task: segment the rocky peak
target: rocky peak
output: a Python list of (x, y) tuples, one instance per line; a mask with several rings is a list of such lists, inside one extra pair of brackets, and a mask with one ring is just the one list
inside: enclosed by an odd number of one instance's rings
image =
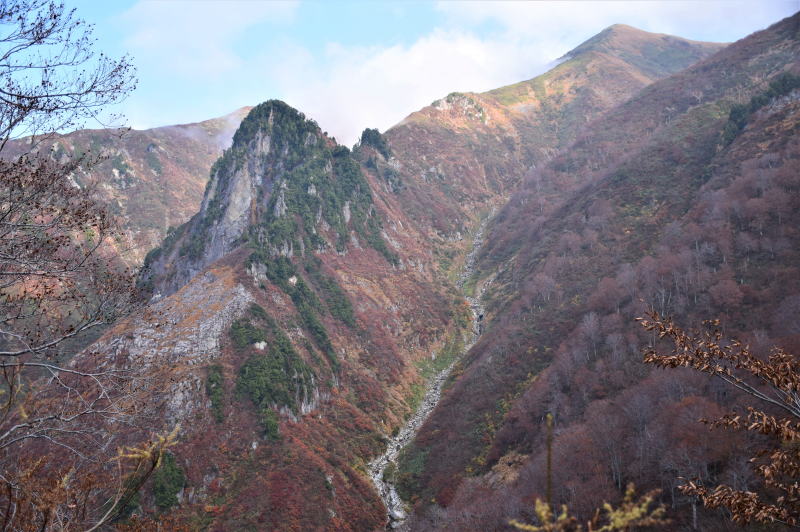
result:
[(300, 113), (282, 102), (273, 100), (258, 106), (251, 111), (235, 134), (232, 145), (212, 167), (210, 179), (194, 228), (202, 241), (195, 252), (196, 258), (207, 264), (219, 258), (240, 241), (248, 227), (263, 214), (272, 197), (276, 182), (280, 191), (278, 199), (279, 205), (273, 211), (277, 218), (286, 213), (281, 181), (285, 174), (315, 155), (312, 151), (326, 145), (326, 139), (315, 122), (308, 120)]
[(363, 242), (377, 250), (393, 263), (396, 259), (381, 237), (381, 223), (374, 210), (371, 192), (358, 164), (348, 149), (340, 146), (323, 134), (317, 124), (283, 102), (270, 100), (252, 109), (233, 137), (232, 145), (213, 166), (199, 213), (165, 241), (163, 247), (153, 251), (146, 262), (145, 274), (152, 283), (156, 293), (173, 293), (204, 268), (241, 245), (250, 245), (263, 257), (303, 255), (306, 250), (346, 252), (349, 243), (357, 247)]

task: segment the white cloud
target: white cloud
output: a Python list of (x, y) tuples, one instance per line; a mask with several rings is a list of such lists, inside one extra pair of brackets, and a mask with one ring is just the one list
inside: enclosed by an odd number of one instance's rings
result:
[[(698, 40), (735, 40), (793, 13), (792, 2), (753, 3), (749, 2), (473, 2), (445, 1), (436, 5), (445, 17), (444, 26), (406, 46), (359, 48), (330, 44), (324, 57), (314, 58), (305, 53), (302, 60), (271, 71), (281, 80), (281, 90), (292, 103), (317, 120), (343, 143), (352, 144), (364, 127), (378, 127), (383, 130), (397, 123), (409, 113), (452, 91), (483, 91), (530, 78), (540, 73), (546, 65), (611, 24), (626, 23), (648, 31), (670, 33)], [(492, 32), (480, 27), (488, 22), (494, 23)]]
[(456, 30), (437, 30), (408, 46), (372, 47), (368, 48), (348, 47), (333, 43), (329, 44), (323, 58), (312, 58), (310, 54), (297, 51), (280, 65), (274, 63), (269, 69), (290, 103), (314, 118), (343, 144), (352, 144), (365, 127), (377, 127), (384, 130), (403, 119), (407, 114), (452, 91), (483, 91), (532, 77), (541, 72), (544, 65), (565, 51), (555, 47), (521, 47), (518, 42), (504, 39), (481, 39), (472, 34)]
[(440, 1), (436, 7), (455, 25), (474, 25), (489, 21), (497, 23), (508, 33), (516, 35), (529, 35), (534, 38), (559, 39), (587, 38), (612, 24), (625, 23), (647, 31), (673, 34), (694, 40), (727, 41), (736, 40), (792, 14), (798, 7), (797, 0), (758, 1), (736, 0), (675, 0), (662, 2), (648, 1), (637, 1), (576, 2), (572, 1), (524, 2), (504, 1), (486, 2)]
[[(463, 2), (445, 1), (436, 5), (442, 17), (439, 27), (408, 44), (379, 43), (374, 46), (357, 46), (328, 42), (323, 51), (297, 39), (303, 23), (294, 2), (140, 2), (122, 16), (130, 30), (126, 43), (143, 66), (164, 76), (173, 92), (163, 98), (174, 101), (191, 91), (204, 94), (196, 120), (271, 98), (281, 98), (316, 120), (342, 143), (351, 145), (365, 127), (389, 128), (410, 113), (453, 91), (483, 91), (530, 78), (542, 72), (547, 64), (613, 23), (626, 23), (648, 31), (670, 33), (699, 40), (734, 40), (793, 13), (797, 0), (770, 2)], [(152, 96), (135, 102), (144, 115), (169, 121), (179, 110), (164, 111), (165, 101), (149, 106)], [(359, 31), (356, 21), (330, 20), (327, 29), (345, 31)], [(262, 22), (291, 22), (276, 40)], [(137, 123), (154, 125), (134, 112), (129, 114)], [(237, 49), (237, 43), (247, 45), (247, 52)], [(401, 2), (395, 8), (406, 9)]]
[(120, 22), (130, 29), (124, 44), (135, 56), (139, 65), (173, 75), (198, 78), (222, 75), (243, 67), (243, 61), (234, 48), (237, 39), (244, 30), (266, 21), (281, 21), (290, 20), (297, 6), (297, 1), (250, 2), (244, 1), (217, 1), (198, 2), (176, 1), (168, 2), (140, 1), (121, 15)]

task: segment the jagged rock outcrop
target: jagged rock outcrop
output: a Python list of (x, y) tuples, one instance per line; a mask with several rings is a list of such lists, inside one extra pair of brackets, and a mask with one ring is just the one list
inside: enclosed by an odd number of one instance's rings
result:
[(156, 293), (163, 295), (173, 293), (204, 268), (242, 244), (249, 243), (270, 256), (304, 254), (305, 250), (333, 249), (346, 253), (348, 240), (357, 246), (363, 240), (393, 262), (397, 260), (381, 236), (381, 222), (375, 212), (369, 185), (349, 151), (325, 136), (316, 124), (282, 102), (269, 101), (253, 109), (234, 136), (231, 148), (214, 164), (199, 213), (148, 257), (145, 275), (151, 279)]

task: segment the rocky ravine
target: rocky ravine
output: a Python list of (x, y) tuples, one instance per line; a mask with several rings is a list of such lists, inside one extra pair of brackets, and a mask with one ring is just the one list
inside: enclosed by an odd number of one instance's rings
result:
[[(395, 464), (402, 449), (411, 442), (424, 422), (439, 402), (444, 384), (458, 359), (432, 377), (427, 384), (425, 395), (417, 409), (397, 435), (390, 438), (385, 452), (370, 463), (368, 467), (369, 475), (387, 510), (388, 521), (387, 529), (403, 529), (403, 524), (407, 516), (405, 504), (397, 492), (395, 485), (383, 476), (390, 463)], [(483, 236), (486, 225), (491, 216), (489, 216), (481, 224), (475, 234), (471, 250), (467, 256), (464, 267), (459, 277), (458, 286), (463, 291), (465, 282), (473, 275), (476, 256), (483, 242)], [(482, 288), (475, 297), (466, 297), (473, 316), (471, 337), (465, 346), (462, 354), (468, 352), (480, 337), (484, 310), (481, 304)]]

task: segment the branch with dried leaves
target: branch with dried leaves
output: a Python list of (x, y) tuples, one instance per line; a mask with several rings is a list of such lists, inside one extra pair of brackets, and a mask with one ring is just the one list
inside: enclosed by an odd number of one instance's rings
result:
[[(113, 217), (95, 198), (92, 185), (80, 176), (101, 160), (102, 154), (57, 153), (46, 143), (61, 131), (82, 127), (86, 121), (98, 119), (105, 106), (125, 98), (135, 85), (134, 70), (127, 56), (116, 61), (95, 50), (91, 26), (57, 0), (0, 1), (0, 253), (0, 472), (0, 525), (3, 529), (26, 530), (87, 529), (113, 518), (122, 502), (145, 481), (174, 437), (157, 439), (126, 454), (113, 455), (115, 431), (133, 434), (126, 442), (133, 444), (152, 411), (152, 390), (163, 384), (157, 374), (116, 369), (107, 353), (75, 355), (92, 339), (89, 334), (130, 312), (135, 294), (132, 274), (117, 257), (120, 235)], [(118, 482), (117, 495), (104, 502)]]
[[(82, 464), (80, 468), (72, 464), (55, 471), (43, 458), (21, 462), (18, 475), (13, 480), (0, 475), (3, 484), (2, 503), (0, 507), (0, 525), (3, 530), (35, 531), (48, 530), (78, 530), (95, 531), (125, 515), (139, 490), (158, 468), (166, 451), (175, 444), (179, 427), (175, 427), (170, 433), (157, 435), (141, 445), (120, 448), (107, 462)], [(98, 486), (110, 487), (113, 494), (104, 497), (98, 493)], [(115, 478), (117, 487), (112, 488)]]
[(92, 191), (76, 187), (69, 177), (76, 167), (87, 162), (83, 158), (63, 166), (39, 157), (23, 157), (11, 162), (0, 159), (0, 311), (0, 357), (19, 357), (27, 354), (53, 356), (61, 343), (111, 321), (128, 310), (134, 287), (131, 273), (115, 259), (114, 242), (121, 237), (105, 208), (90, 197)]
[(26, 135), (34, 137), (41, 135), (49, 136), (52, 132), (81, 128), (87, 119), (100, 120), (99, 112), (109, 105), (124, 99), (136, 84), (135, 72), (128, 56), (115, 61), (102, 53), (97, 54), (93, 48), (92, 26), (76, 16), (75, 11), (66, 9), (63, 3), (51, 0), (18, 0), (0, 2), (0, 97), (0, 151), (9, 139)]
[(753, 355), (748, 346), (734, 340), (726, 343), (717, 319), (705, 322), (706, 330), (686, 332), (671, 320), (652, 312), (647, 319), (637, 319), (645, 329), (655, 332), (658, 338), (671, 340), (673, 348), (669, 355), (659, 354), (655, 346), (649, 347), (644, 354), (644, 361), (663, 368), (688, 367), (720, 379), (742, 392), (763, 402), (771, 412), (748, 407), (746, 415), (728, 414), (715, 421), (700, 420), (715, 428), (720, 427), (759, 433), (773, 439), (774, 446), (760, 450), (750, 461), (763, 482), (758, 492), (737, 490), (725, 485), (709, 488), (693, 479), (680, 488), (683, 493), (696, 496), (709, 508), (727, 508), (736, 522), (744, 524), (754, 521), (765, 523), (781, 523), (791, 526), (800, 526), (800, 362), (792, 355), (775, 346), (765, 362)]

